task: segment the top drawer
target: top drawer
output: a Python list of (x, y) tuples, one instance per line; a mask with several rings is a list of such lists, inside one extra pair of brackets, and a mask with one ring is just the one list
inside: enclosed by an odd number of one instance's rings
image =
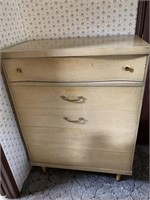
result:
[(57, 58), (42, 58), (20, 59), (4, 59), (4, 64), (7, 75), (10, 82), (17, 81), (39, 81), (60, 82), (73, 82), (96, 81), (115, 81), (113, 80), (120, 81), (118, 80), (125, 81), (143, 81), (146, 63), (146, 55), (138, 56), (112, 56), (90, 57), (79, 57)]

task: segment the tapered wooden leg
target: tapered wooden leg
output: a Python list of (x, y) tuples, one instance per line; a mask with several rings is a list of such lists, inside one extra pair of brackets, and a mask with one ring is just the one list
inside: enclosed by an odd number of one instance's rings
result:
[(116, 176), (116, 181), (120, 181), (121, 180), (121, 176), (122, 175), (118, 174)]
[(45, 172), (46, 174), (46, 167), (41, 167), (44, 174)]

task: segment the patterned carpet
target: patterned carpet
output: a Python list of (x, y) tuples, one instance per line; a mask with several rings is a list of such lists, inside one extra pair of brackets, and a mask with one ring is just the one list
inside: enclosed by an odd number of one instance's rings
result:
[(133, 175), (132, 177), (128, 176), (123, 176), (121, 182), (116, 182), (115, 175), (106, 174), (100, 173), (84, 172), (80, 171), (64, 170), (60, 169), (53, 169), (49, 168), (46, 174), (43, 174), (41, 168), (35, 167), (32, 170), (28, 178), (24, 184), (22, 191), (22, 195), (21, 200), (148, 200), (150, 196), (149, 189), (149, 151), (148, 146), (137, 146), (136, 151), (134, 162)]

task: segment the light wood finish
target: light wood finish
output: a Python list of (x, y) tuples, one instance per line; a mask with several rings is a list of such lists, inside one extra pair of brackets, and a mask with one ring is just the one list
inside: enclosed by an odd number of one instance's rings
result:
[[(135, 112), (125, 111), (106, 111), (100, 110), (102, 111), (93, 110), (67, 109), (69, 110), (63, 109), (57, 109), (37, 108), (18, 108), (19, 118), (20, 116), (22, 126), (29, 126), (50, 127), (71, 128), (91, 129), (95, 128), (96, 129), (101, 129), (101, 130), (107, 127), (108, 127), (107, 130), (118, 130), (131, 131), (131, 130), (135, 131), (135, 124), (137, 121), (137, 117)], [(77, 120), (82, 117), (88, 121), (84, 124), (76, 123), (71, 123), (65, 120), (64, 117), (68, 117), (72, 120)], [(121, 115), (121, 120), (120, 118)]]
[[(111, 81), (115, 80), (122, 81), (120, 80), (131, 81), (143, 81), (147, 56), (110, 56), (90, 58), (91, 57), (85, 58), (86, 57), (78, 58), (80, 57), (74, 58), (47, 58), (25, 59), (4, 59), (4, 63), (8, 77), (10, 82), (19, 81), (38, 81), (61, 82), (78, 82), (91, 81), (89, 82), (96, 81)], [(125, 69), (130, 67), (134, 72)]]
[(149, 54), (150, 52), (150, 47), (147, 42), (146, 42), (137, 36), (105, 36), (103, 37), (86, 38), (72, 39), (66, 39), (44, 40), (30, 41), (8, 48), (2, 50), (2, 57), (5, 58), (17, 58), (42, 57), (57, 57), (80, 56), (89, 56), (112, 55), (126, 55)]
[(140, 113), (147, 70), (148, 56), (150, 48), (143, 40), (133, 36), (118, 36), (116, 37), (93, 38), (87, 39), (34, 41), (21, 44), (14, 47), (3, 50), (2, 54), (3, 62), (3, 71), (11, 96), (26, 145), (32, 165), (44, 167), (52, 167), (104, 172), (117, 174), (117, 179), (119, 179), (121, 174), (131, 175)]
[(41, 167), (44, 174), (46, 173), (46, 167)]
[[(59, 108), (83, 109), (91, 109), (113, 111), (123, 111), (121, 110), (128, 111), (137, 112), (141, 94), (143, 89), (140, 87), (52, 87), (48, 85), (43, 85), (39, 83), (38, 85), (27, 85), (29, 84), (24, 85), (18, 84), (20, 85), (11, 85), (11, 89), (16, 103), (18, 107), (24, 107), (47, 108), (53, 108), (59, 109)], [(62, 95), (69, 98), (76, 99), (81, 96), (85, 98), (85, 102), (80, 100), (75, 102), (70, 102), (62, 98)]]
[(108, 168), (110, 169), (105, 168), (87, 167), (75, 165), (70, 165), (56, 164), (50, 163), (34, 162), (30, 161), (31, 165), (34, 166), (38, 166), (42, 167), (40, 166), (55, 168), (69, 169), (74, 170), (86, 171), (101, 172), (115, 174), (120, 173), (118, 174), (127, 175), (132, 175), (132, 170), (130, 171), (122, 170), (112, 169)]
[(43, 86), (58, 87), (58, 86), (61, 87), (92, 87), (123, 87), (127, 86), (134, 87), (142, 87), (144, 85), (144, 81), (113, 81), (104, 81), (84, 82), (35, 82), (29, 81), (31, 82), (10, 82), (9, 85), (14, 86), (39, 86), (39, 83), (43, 88)]
[[(121, 88), (123, 87), (114, 88), (116, 87), (98, 88), (57, 88), (27, 87), (24, 91), (24, 87), (14, 86), (12, 89), (13, 95), (18, 106), (18, 110), (24, 131), (23, 132), (28, 144), (36, 145), (37, 144), (49, 145), (56, 147), (60, 146), (65, 147), (65, 145), (79, 149), (83, 147), (89, 149), (110, 149), (110, 151), (119, 151), (132, 152), (133, 150), (134, 134), (131, 134), (136, 128), (138, 109), (137, 109), (140, 104), (141, 88), (127, 87)], [(66, 97), (68, 93), (76, 96), (80, 90), (82, 95), (86, 97), (87, 101), (83, 104), (75, 104), (71, 102), (67, 102), (59, 97), (63, 94), (59, 91), (67, 91)], [(64, 120), (64, 116), (68, 116), (72, 119), (76, 120), (80, 117), (84, 117), (88, 120), (86, 124), (70, 123)], [(38, 94), (41, 94), (40, 98), (38, 98)], [(53, 90), (55, 94), (53, 99), (53, 95)], [(106, 127), (108, 123), (110, 127)], [(41, 128), (43, 127), (50, 127), (48, 128)], [(30, 107), (34, 105), (34, 108)], [(45, 88), (46, 94), (44, 91)], [(46, 100), (45, 102), (44, 96)]]
[(94, 167), (100, 170), (100, 168), (115, 170), (120, 170), (131, 171), (131, 167), (130, 163), (131, 163), (132, 154), (128, 153), (123, 153), (104, 151), (96, 150), (92, 150), (82, 149), (78, 150), (71, 148), (52, 148), (51, 146), (35, 145), (29, 145), (29, 149), (31, 153), (31, 160), (34, 162), (48, 163), (57, 164), (61, 163), (63, 165), (71, 165), (87, 167), (91, 168)]
[(118, 174), (116, 176), (116, 181), (120, 181), (121, 180), (121, 176), (122, 175)]
[(77, 150), (83, 149), (96, 150), (105, 150), (120, 152), (133, 152), (133, 145), (135, 137), (134, 134), (131, 134), (131, 131), (109, 130), (106, 126), (105, 129), (94, 129), (68, 128), (57, 128), (53, 127), (49, 128), (43, 127), (28, 127), (24, 126), (23, 128), (24, 138), (25, 138), (28, 145), (44, 145), (58, 148), (59, 147), (63, 148), (67, 147), (69, 148), (73, 148)]

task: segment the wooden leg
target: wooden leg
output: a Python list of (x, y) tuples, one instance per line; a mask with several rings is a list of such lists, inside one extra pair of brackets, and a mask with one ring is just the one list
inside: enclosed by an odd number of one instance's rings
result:
[(46, 174), (46, 167), (41, 167), (44, 174), (45, 172)]
[(118, 174), (116, 176), (116, 181), (120, 181), (121, 180), (121, 176), (122, 175)]

